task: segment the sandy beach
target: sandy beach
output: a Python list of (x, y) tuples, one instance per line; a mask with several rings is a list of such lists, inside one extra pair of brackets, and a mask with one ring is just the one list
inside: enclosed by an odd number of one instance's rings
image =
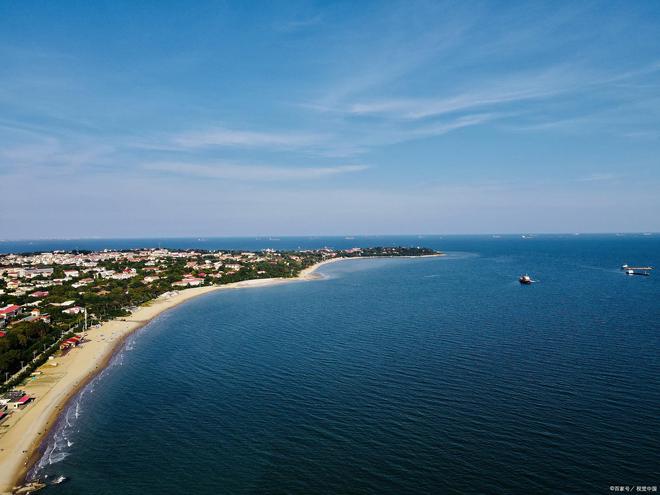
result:
[(34, 398), (33, 402), (24, 408), (13, 413), (0, 427), (0, 494), (10, 494), (16, 485), (22, 481), (31, 465), (38, 460), (39, 447), (57, 420), (59, 414), (76, 392), (104, 368), (114, 353), (130, 334), (146, 324), (161, 313), (195, 297), (215, 291), (265, 286), (320, 278), (315, 272), (320, 266), (338, 259), (332, 259), (314, 265), (304, 270), (295, 278), (256, 279), (217, 286), (209, 286), (185, 289), (172, 294), (166, 294), (138, 308), (132, 315), (106, 322), (99, 327), (89, 329), (83, 344), (48, 362), (38, 369), (43, 373), (20, 388)]

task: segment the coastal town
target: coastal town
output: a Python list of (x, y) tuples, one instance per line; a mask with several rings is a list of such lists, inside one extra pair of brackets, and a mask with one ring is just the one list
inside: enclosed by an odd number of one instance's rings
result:
[[(5, 457), (25, 474), (36, 448), (29, 442), (18, 447), (10, 434), (13, 426), (22, 421), (25, 429), (32, 423), (44, 436), (52, 423), (49, 418), (63, 407), (63, 400), (84, 383), (127, 335), (163, 311), (190, 298), (216, 289), (266, 286), (296, 278), (312, 278), (311, 272), (321, 264), (345, 258), (434, 256), (441, 254), (430, 249), (417, 247), (376, 247), (339, 250), (329, 248), (299, 251), (215, 251), (156, 249), (85, 251), (59, 251), (0, 255), (0, 431), (0, 462)], [(61, 388), (63, 398), (43, 401), (45, 396), (57, 396)], [(25, 435), (19, 435), (20, 427), (13, 435), (27, 442)], [(10, 453), (4, 444), (10, 444), (16, 451)], [(30, 483), (26, 489), (33, 490), (36, 486)]]

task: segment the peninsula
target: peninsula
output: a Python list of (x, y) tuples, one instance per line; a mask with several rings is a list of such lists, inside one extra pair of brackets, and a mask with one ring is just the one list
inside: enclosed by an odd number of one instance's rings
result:
[(439, 252), (421, 247), (373, 247), (342, 250), (325, 249), (300, 251), (217, 251), (150, 249), (90, 252), (84, 251), (12, 254), (0, 255), (0, 369), (2, 380), (0, 391), (0, 494), (24, 492), (38, 488), (39, 484), (17, 487), (39, 455), (39, 447), (70, 398), (103, 368), (126, 337), (162, 312), (194, 297), (216, 290), (265, 286), (295, 280), (318, 278), (313, 272), (322, 264), (348, 258), (440, 256)]

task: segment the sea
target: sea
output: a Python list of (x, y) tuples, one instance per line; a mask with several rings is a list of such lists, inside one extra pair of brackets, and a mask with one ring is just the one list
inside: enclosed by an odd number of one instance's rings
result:
[[(40, 241), (0, 244), (3, 250), (110, 249), (156, 246), (199, 249), (296, 249), (390, 245), (428, 246), (447, 253), (443, 258), (356, 259), (322, 266), (319, 280), (209, 293), (164, 313), (129, 338), (108, 367), (73, 399), (46, 442), (33, 475), (51, 481), (62, 474), (68, 481), (47, 488), (44, 493), (71, 494), (594, 494), (660, 487), (660, 271), (646, 276), (627, 276), (620, 268), (622, 264), (660, 266), (660, 235), (443, 236), (399, 237)], [(517, 280), (526, 272), (537, 282), (523, 287)]]

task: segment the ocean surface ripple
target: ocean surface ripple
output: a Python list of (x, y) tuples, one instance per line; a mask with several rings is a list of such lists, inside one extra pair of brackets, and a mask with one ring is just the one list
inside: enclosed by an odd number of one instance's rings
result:
[[(304, 494), (509, 493), (607, 493), (612, 485), (660, 484), (660, 360), (660, 271), (649, 277), (626, 277), (617, 267), (632, 260), (660, 266), (658, 238), (612, 239), (436, 239), (431, 247), (453, 251), (447, 258), (356, 260), (323, 266), (328, 278), (318, 281), (208, 294), (172, 310), (138, 332), (111, 366), (72, 401), (46, 446), (37, 474), (69, 476), (70, 481), (46, 490), (63, 494), (211, 494), (296, 493)], [(542, 282), (520, 287), (516, 278), (526, 271)]]

